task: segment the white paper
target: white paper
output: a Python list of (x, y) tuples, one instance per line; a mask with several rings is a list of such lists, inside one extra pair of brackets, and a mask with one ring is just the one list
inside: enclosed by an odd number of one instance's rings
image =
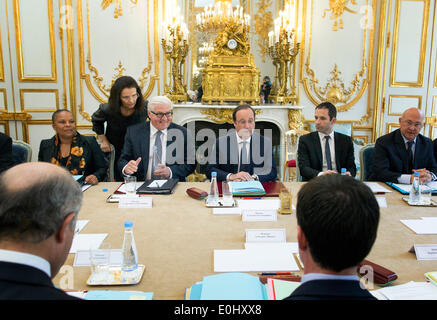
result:
[(250, 209), (245, 209), (243, 210), (242, 211), (242, 221), (277, 221), (277, 210), (273, 210), (257, 209), (258, 210)]
[(241, 215), (241, 209), (239, 208), (235, 207), (233, 208), (213, 208), (213, 214), (216, 215)]
[(300, 270), (292, 254), (288, 251), (279, 249), (277, 250), (263, 251), (261, 255), (257, 250), (214, 250), (214, 272), (266, 272), (270, 271), (279, 272), (291, 272), (300, 271)]
[(437, 300), (437, 286), (431, 283), (423, 282), (417, 282), (411, 281), (405, 284), (387, 287), (377, 290), (370, 292), (378, 298), (380, 298), (379, 295), (381, 295), (389, 300)]
[(274, 199), (266, 200), (260, 199), (258, 200), (238, 200), (238, 207), (242, 209), (250, 209), (265, 210), (276, 210), (280, 208), (280, 199)]
[(371, 189), (373, 193), (389, 193), (393, 191), (383, 186), (376, 182), (371, 182), (365, 181), (364, 183)]
[[(117, 191), (122, 193), (126, 193), (125, 188), (125, 184), (122, 184), (117, 190)], [(137, 181), (136, 186), (136, 190), (137, 190), (141, 187), (144, 182), (141, 182)]]
[(85, 191), (93, 185), (88, 184), (84, 184), (85, 185), (82, 185), (81, 189), (83, 193)]
[(434, 219), (428, 219), (420, 220), (416, 219), (413, 219), (409, 220), (400, 220), (401, 222), (413, 231), (418, 234), (437, 234), (437, 219), (433, 220)]
[(75, 234), (69, 253), (75, 253), (79, 250), (86, 250), (95, 249), (99, 248), (101, 244), (107, 236), (106, 232), (105, 234)]
[(160, 188), (169, 180), (152, 180), (154, 181), (150, 183), (147, 187), (152, 188)]
[[(90, 250), (78, 250), (76, 253), (73, 266), (90, 266)], [(122, 265), (122, 250), (120, 249), (111, 249), (110, 256), (110, 265), (114, 266), (121, 265)]]
[(285, 251), (289, 251), (291, 253), (298, 253), (299, 251), (297, 242), (279, 242), (263, 243), (249, 242), (244, 243), (245, 249), (251, 250), (264, 251), (270, 251), (270, 250), (278, 248)]
[(246, 242), (286, 242), (286, 230), (284, 229), (246, 229)]
[(87, 225), (90, 220), (77, 220), (76, 225), (75, 232), (77, 233), (81, 232), (83, 228)]
[(387, 204), (386, 199), (385, 197), (375, 197), (377, 201), (380, 208), (387, 208)]
[(415, 244), (414, 247), (417, 260), (437, 260), (437, 244)]
[(152, 208), (153, 201), (153, 197), (125, 197), (119, 199), (119, 203), (118, 208)]

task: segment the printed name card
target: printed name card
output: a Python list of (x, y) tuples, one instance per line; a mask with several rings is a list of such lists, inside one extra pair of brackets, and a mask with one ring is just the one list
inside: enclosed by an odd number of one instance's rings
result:
[(152, 197), (125, 197), (119, 199), (119, 208), (152, 208)]
[(286, 230), (284, 229), (246, 229), (246, 242), (286, 242)]
[(277, 210), (265, 210), (261, 209), (257, 210), (253, 209), (244, 209), (246, 210), (242, 210), (242, 220), (245, 221), (277, 221)]
[(415, 244), (414, 247), (417, 259), (418, 260), (437, 260), (437, 244)]

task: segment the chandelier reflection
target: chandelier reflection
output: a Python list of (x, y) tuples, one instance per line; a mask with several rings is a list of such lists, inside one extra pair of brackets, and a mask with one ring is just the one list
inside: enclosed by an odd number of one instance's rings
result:
[(186, 84), (183, 83), (184, 76), (183, 73), (185, 60), (188, 53), (188, 46), (187, 42), (188, 38), (188, 30), (186, 25), (183, 21), (183, 16), (181, 16), (179, 6), (175, 9), (173, 8), (169, 14), (170, 20), (163, 23), (161, 33), (161, 43), (166, 58), (170, 63), (170, 76), (171, 82), (169, 85), (165, 85), (164, 92), (175, 104), (182, 101), (187, 101), (188, 97)]
[[(286, 3), (284, 10), (279, 12), (279, 17), (274, 22), (274, 30), (269, 33), (269, 44), (268, 53), (275, 67), (275, 82), (270, 97), (274, 102), (288, 104), (288, 103), (297, 104), (297, 99), (296, 88), (294, 84), (291, 80), (290, 73), (296, 57), (299, 51), (300, 43), (295, 43), (295, 31), (293, 27), (295, 23), (294, 14), (295, 10), (294, 6), (289, 3)], [(288, 88), (288, 83), (290, 79), (290, 91)]]

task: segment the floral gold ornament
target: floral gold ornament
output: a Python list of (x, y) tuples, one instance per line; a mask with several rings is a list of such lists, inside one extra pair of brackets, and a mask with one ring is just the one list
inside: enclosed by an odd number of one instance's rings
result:
[(265, 58), (268, 53), (268, 30), (272, 29), (273, 23), (273, 16), (271, 11), (266, 11), (272, 7), (272, 0), (262, 0), (258, 2), (258, 12), (254, 16), (255, 26), (255, 30), (258, 36), (258, 44), (262, 62), (265, 62)]
[[(208, 109), (199, 111), (202, 112), (200, 113), (206, 115), (206, 118), (211, 120), (215, 123), (220, 124), (226, 123), (233, 124), (233, 120), (232, 115), (234, 109), (222, 108), (212, 108)], [(262, 111), (261, 109), (255, 109), (255, 115), (260, 115)]]
[(334, 31), (338, 31), (338, 29), (343, 29), (343, 18), (342, 18), (345, 11), (356, 14), (358, 12), (351, 9), (346, 6), (349, 4), (355, 5), (357, 4), (355, 0), (329, 0), (329, 9), (325, 9), (322, 16), (324, 19), (326, 16), (327, 12), (330, 12), (330, 19), (335, 21), (334, 22), (332, 29)]
[(280, 208), (278, 209), (278, 213), (283, 215), (292, 213), (292, 196), (291, 192), (287, 189), (286, 188), (282, 188), (280, 191), (279, 195), (280, 201)]
[[(122, 7), (121, 0), (103, 0), (101, 4), (102, 9), (104, 10), (110, 6), (111, 4), (115, 2), (116, 4), (116, 5), (114, 13), (114, 18), (117, 18), (122, 16), (123, 15), (123, 11)], [(136, 5), (138, 0), (129, 0), (132, 4)]]

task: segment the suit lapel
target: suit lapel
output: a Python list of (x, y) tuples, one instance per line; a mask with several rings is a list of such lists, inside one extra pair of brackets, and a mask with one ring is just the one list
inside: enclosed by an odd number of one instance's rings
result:
[(399, 156), (402, 161), (403, 172), (406, 172), (408, 167), (408, 155), (403, 138), (401, 134), (400, 129), (397, 129), (394, 136), (395, 144), (396, 151), (398, 152)]
[(145, 180), (147, 176), (148, 164), (149, 160), (150, 140), (150, 122), (146, 122), (141, 133), (139, 135), (140, 142), (141, 148), (141, 155), (143, 156), (142, 161), (144, 168), (144, 178)]
[(317, 133), (319, 132), (315, 131), (312, 136), (313, 142), (316, 147), (315, 152), (316, 156), (319, 166), (320, 170), (324, 169), (323, 168), (323, 158), (322, 151), (319, 134)]
[(339, 171), (341, 170), (340, 157), (340, 155), (345, 154), (344, 151), (342, 154), (341, 149), (342, 145), (341, 147), (339, 140), (339, 134), (336, 132), (334, 132), (334, 142), (335, 152), (336, 170)]

